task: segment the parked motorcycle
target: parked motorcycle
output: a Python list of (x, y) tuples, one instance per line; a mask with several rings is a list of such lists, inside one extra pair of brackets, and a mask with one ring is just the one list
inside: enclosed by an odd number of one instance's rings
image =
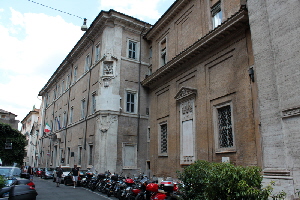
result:
[(147, 181), (141, 185), (141, 192), (136, 196), (135, 200), (175, 200), (179, 199), (179, 196), (174, 192), (178, 190), (177, 185), (172, 181), (163, 181), (160, 183), (160, 187), (157, 183), (155, 183)]

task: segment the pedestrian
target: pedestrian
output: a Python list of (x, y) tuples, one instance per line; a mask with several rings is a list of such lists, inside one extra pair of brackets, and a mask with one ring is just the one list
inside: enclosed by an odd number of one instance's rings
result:
[(34, 176), (33, 168), (30, 167), (32, 166), (29, 166), (27, 172), (28, 173), (30, 178), (29, 177), (30, 181), (33, 181), (33, 174)]
[(63, 172), (62, 167), (61, 169), (61, 165), (59, 165), (59, 166), (56, 170), (56, 175), (57, 173), (56, 180), (57, 186), (55, 187), (59, 187), (60, 183), (61, 183), (61, 179)]
[(72, 176), (74, 184), (74, 189), (77, 185), (78, 177), (79, 173), (79, 169), (76, 164), (75, 166), (74, 164), (74, 168), (72, 168), (72, 172), (73, 178)]

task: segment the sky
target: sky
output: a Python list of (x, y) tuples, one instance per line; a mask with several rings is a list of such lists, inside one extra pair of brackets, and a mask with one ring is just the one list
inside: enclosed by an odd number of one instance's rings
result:
[(102, 10), (108, 11), (112, 9), (149, 23), (153, 25), (176, 0), (90, 0), (86, 1), (78, 0), (0, 0), (0, 109), (17, 114), (16, 120), (22, 121), (33, 108), (33, 106), (40, 109), (41, 99), (38, 94), (43, 87), (54, 72), (84, 33), (80, 28), (83, 23), (83, 18), (87, 19), (88, 27)]

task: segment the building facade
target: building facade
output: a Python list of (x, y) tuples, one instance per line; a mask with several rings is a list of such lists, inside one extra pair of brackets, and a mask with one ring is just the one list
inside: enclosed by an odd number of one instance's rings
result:
[(33, 110), (29, 112), (26, 116), (21, 122), (22, 126), (21, 129), (21, 134), (25, 135), (26, 137), (27, 144), (25, 148), (26, 154), (24, 158), (24, 163), (23, 161), (24, 166), (28, 166), (37, 167), (39, 162), (38, 161), (38, 147), (37, 149), (38, 138), (40, 126), (40, 110), (34, 108)]
[(259, 133), (257, 129), (257, 104), (255, 84), (249, 75), (254, 61), (252, 52), (251, 35), (248, 20), (248, 13), (244, 2), (239, 1), (189, 0), (181, 0), (174, 3), (145, 36), (151, 42), (152, 56), (152, 74), (142, 81), (143, 86), (149, 88), (150, 104), (150, 154), (151, 170), (153, 174), (159, 177), (171, 176), (176, 178), (176, 171), (181, 169), (197, 160), (207, 160), (213, 162), (230, 162), (237, 165), (250, 166), (261, 166), (260, 156)]
[(107, 12), (103, 11), (99, 14), (85, 33), (62, 63), (57, 69), (39, 94), (43, 97), (42, 114), (43, 129), (50, 126), (51, 132), (41, 131), (39, 144), (40, 148), (41, 166), (55, 167), (61, 164), (72, 166), (76, 164), (83, 169), (91, 168), (99, 172), (107, 171), (126, 174), (147, 173), (147, 148), (145, 144), (147, 139), (148, 115), (148, 100), (146, 90), (142, 88), (140, 84), (141, 78), (148, 74), (149, 57), (140, 53), (149, 51), (147, 41), (141, 39), (151, 25), (123, 14), (111, 10)]
[(19, 120), (14, 119), (18, 116), (10, 112), (6, 111), (2, 109), (0, 109), (0, 113), (1, 117), (0, 118), (0, 122), (8, 124), (10, 124), (12, 128), (17, 129), (18, 129), (18, 126)]
[(276, 181), (276, 187), (277, 191), (285, 190), (288, 199), (292, 199), (296, 196), (295, 194), (300, 187), (300, 159), (299, 155), (300, 149), (300, 136), (299, 132), (300, 128), (300, 98), (299, 94), (300, 90), (300, 56), (299, 58), (300, 47), (298, 43), (300, 39), (300, 15), (298, 11), (300, 10), (300, 1), (285, 1), (247, 0), (248, 7), (255, 63), (254, 68), (258, 91), (260, 125), (262, 151), (262, 166), (266, 184), (272, 180)]

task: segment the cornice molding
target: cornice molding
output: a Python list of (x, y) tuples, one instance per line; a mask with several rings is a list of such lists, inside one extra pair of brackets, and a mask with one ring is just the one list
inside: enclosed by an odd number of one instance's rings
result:
[(181, 69), (183, 63), (187, 62), (200, 54), (202, 56), (206, 54), (206, 50), (215, 44), (216, 44), (226, 37), (234, 33), (239, 32), (244, 28), (248, 27), (248, 13), (245, 7), (242, 7), (240, 11), (225, 21), (215, 29), (211, 31), (203, 37), (201, 38), (189, 47), (176, 56), (165, 65), (159, 69), (142, 81), (142, 85), (150, 88), (154, 87), (153, 84), (157, 84), (159, 80), (163, 79), (166, 76), (171, 73), (175, 70)]
[(174, 98), (177, 100), (175, 101), (182, 101), (190, 98), (194, 98), (197, 94), (197, 89), (186, 87), (182, 87), (179, 91)]

